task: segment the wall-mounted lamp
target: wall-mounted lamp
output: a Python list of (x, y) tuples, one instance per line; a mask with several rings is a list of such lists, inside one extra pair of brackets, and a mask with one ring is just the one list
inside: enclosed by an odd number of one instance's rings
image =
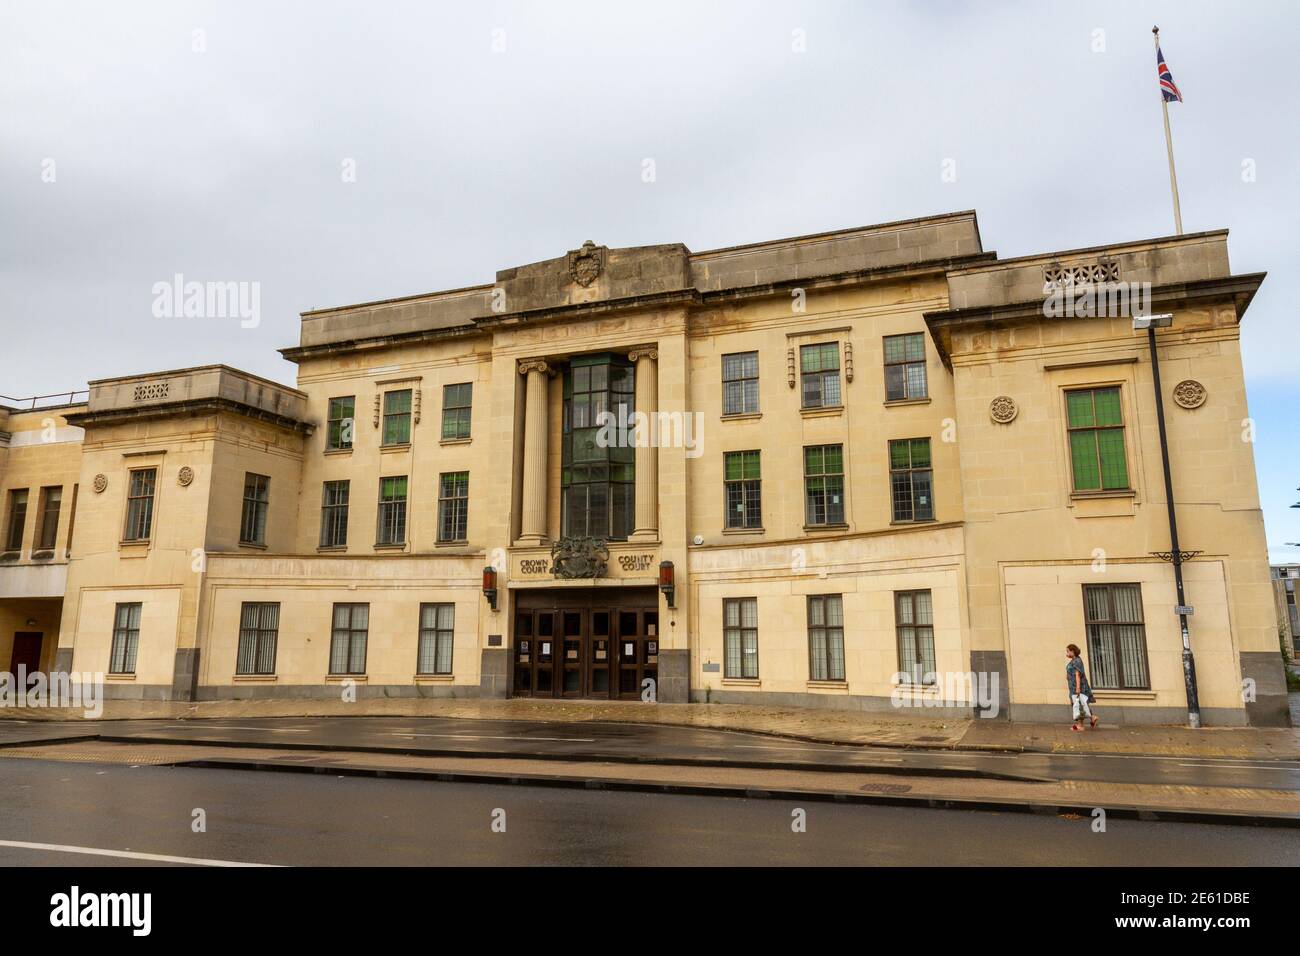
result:
[(659, 588), (665, 597), (669, 608), (675, 608), (675, 569), (672, 561), (661, 561), (659, 567)]
[(482, 585), (483, 593), (493, 611), (497, 610), (497, 572), (495, 568), (491, 566), (484, 566), (482, 576)]

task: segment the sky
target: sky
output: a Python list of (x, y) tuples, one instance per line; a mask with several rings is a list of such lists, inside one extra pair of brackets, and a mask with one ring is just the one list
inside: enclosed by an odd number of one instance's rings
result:
[[(589, 239), (617, 247), (680, 241), (695, 251), (974, 207), (986, 249), (1005, 257), (1172, 234), (1173, 222), (1150, 27), (1159, 24), (1165, 57), (1186, 101), (1170, 106), (1185, 232), (1228, 227), (1233, 271), (1270, 273), (1243, 323), (1242, 348), (1271, 560), (1300, 559), (1300, 455), (1295, 435), (1300, 352), (1292, 306), (1300, 289), (1299, 71), (1294, 64), (1300, 5), (1292, 2), (712, 2), (221, 2), (78, 2), (3, 0), (0, 20), (0, 395), (25, 396), (82, 388), (91, 379), (219, 362), (292, 384), (296, 369), (275, 351), (297, 342), (300, 311), (490, 282), (498, 269), (557, 256)], [(259, 319), (159, 317), (155, 285), (180, 274), (188, 281), (257, 283)]]

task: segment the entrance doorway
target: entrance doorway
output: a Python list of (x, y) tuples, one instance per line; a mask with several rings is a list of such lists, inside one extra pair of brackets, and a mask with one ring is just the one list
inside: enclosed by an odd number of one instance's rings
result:
[(15, 632), (13, 642), (9, 673), (17, 678), (20, 666), (24, 668), (24, 673), (28, 675), (27, 681), (29, 688), (32, 682), (32, 675), (41, 670), (41, 656), (43, 640), (43, 634), (39, 632)]
[(515, 615), (513, 696), (524, 697), (640, 700), (646, 692), (656, 696), (659, 639), (657, 599), (653, 589), (637, 589), (615, 594), (563, 591), (524, 592), (517, 597)]

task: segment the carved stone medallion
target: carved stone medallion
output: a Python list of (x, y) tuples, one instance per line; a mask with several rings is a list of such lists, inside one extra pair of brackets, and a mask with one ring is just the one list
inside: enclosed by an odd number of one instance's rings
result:
[(1174, 400), (1180, 406), (1186, 409), (1195, 409), (1204, 404), (1207, 398), (1207, 393), (1205, 388), (1199, 381), (1188, 379), (1177, 384), (1173, 391)]
[(606, 247), (597, 247), (591, 240), (587, 240), (580, 249), (568, 253), (568, 265), (570, 274), (574, 281), (583, 287), (587, 287), (600, 275), (604, 268), (606, 251)]
[(191, 484), (195, 477), (193, 469), (189, 466), (182, 466), (178, 473), (177, 480), (179, 485), (183, 487), (187, 487)]
[(1018, 407), (1015, 401), (1009, 396), (997, 396), (990, 404), (990, 416), (993, 421), (1000, 424), (1009, 424), (1018, 416)]
[(93, 489), (96, 494), (102, 493), (108, 487), (108, 481), (107, 476), (101, 473), (96, 475), (93, 480)]
[(605, 540), (591, 537), (570, 537), (560, 539), (551, 547), (552, 567), (551, 572), (556, 578), (569, 579), (598, 578), (606, 576), (609, 553)]

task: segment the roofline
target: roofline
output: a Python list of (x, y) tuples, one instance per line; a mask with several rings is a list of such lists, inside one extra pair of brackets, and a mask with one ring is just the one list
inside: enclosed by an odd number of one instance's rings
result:
[(306, 393), (294, 387), (221, 363), (206, 365), (110, 377), (89, 381), (88, 386), (92, 386), (128, 381), (136, 379), (153, 379), (181, 375), (195, 372), (216, 370), (227, 371), (239, 376), (266, 384), (306, 398)]
[[(1038, 260), (1053, 259), (1070, 256), (1083, 255), (1148, 245), (1155, 243), (1172, 243), (1216, 237), (1225, 237), (1230, 233), (1227, 228), (1186, 234), (1157, 237), (1139, 240), (1128, 240), (1117, 243), (1032, 254), (997, 260), (994, 266), (1011, 265)], [(951, 270), (953, 275), (961, 275), (978, 271), (985, 267), (976, 267)]]

